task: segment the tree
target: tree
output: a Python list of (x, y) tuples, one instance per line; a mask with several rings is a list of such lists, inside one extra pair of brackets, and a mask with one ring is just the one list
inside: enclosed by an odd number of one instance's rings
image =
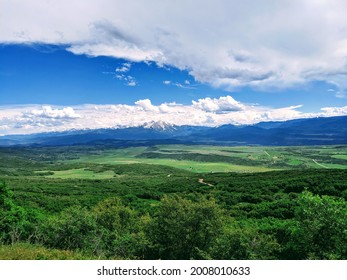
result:
[(102, 226), (109, 231), (114, 233), (120, 235), (128, 231), (134, 227), (134, 223), (135, 215), (134, 211), (128, 207), (124, 206), (119, 198), (110, 198), (112, 199), (107, 199), (99, 203), (94, 207), (93, 211), (96, 215), (98, 225)]
[(96, 215), (86, 209), (79, 206), (73, 206), (64, 210), (58, 215), (49, 218), (43, 226), (42, 229), (43, 241), (45, 245), (54, 248), (68, 250), (75, 250), (77, 249), (86, 251), (89, 253), (93, 253), (97, 252), (102, 234), (98, 228), (96, 221)]
[(142, 245), (145, 240), (143, 239), (144, 235), (140, 233), (140, 219), (138, 218), (133, 210), (123, 204), (119, 198), (110, 198), (112, 199), (107, 199), (101, 202), (94, 207), (93, 212), (96, 216), (96, 221), (100, 229), (102, 229), (102, 245), (106, 256), (117, 258), (141, 258), (142, 253), (140, 253)]
[(7, 211), (11, 209), (14, 205), (12, 198), (13, 194), (12, 193), (8, 188), (5, 182), (0, 182), (0, 210), (3, 211)]
[(14, 203), (12, 198), (13, 194), (8, 188), (5, 182), (1, 182), (0, 185), (0, 242), (7, 244), (11, 243), (12, 244), (19, 241), (24, 240), (28, 240), (33, 234), (35, 230), (35, 226), (39, 217), (38, 212), (33, 210), (28, 212), (22, 207), (18, 206)]
[(201, 198), (195, 202), (175, 196), (171, 197), (167, 196), (162, 199), (158, 214), (153, 220), (148, 232), (148, 235), (152, 242), (153, 252), (152, 258), (171, 259), (197, 259), (208, 258), (208, 253), (209, 249), (215, 241), (221, 231), (223, 223), (223, 215), (221, 210), (214, 200), (209, 200)]
[(315, 195), (306, 191), (299, 196), (299, 204), (295, 213), (296, 225), (292, 230), (292, 235), (291, 248), (296, 258), (327, 259), (347, 259), (347, 203), (342, 199), (338, 199), (328, 196), (321, 196)]
[(224, 229), (222, 234), (218, 238), (212, 250), (212, 259), (238, 259), (254, 260), (264, 259), (262, 260), (276, 259), (280, 246), (272, 235), (262, 233), (257, 229), (255, 224), (247, 225), (243, 225), (231, 220)]

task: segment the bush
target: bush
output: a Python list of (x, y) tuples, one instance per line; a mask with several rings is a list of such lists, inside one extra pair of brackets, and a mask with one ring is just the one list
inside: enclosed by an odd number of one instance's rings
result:
[(98, 251), (101, 241), (102, 233), (98, 228), (96, 221), (96, 215), (86, 209), (79, 206), (73, 206), (62, 211), (59, 215), (51, 217), (46, 221), (42, 227), (42, 233), (43, 243), (49, 247), (66, 250), (83, 250), (87, 252), (94, 253)]
[(143, 241), (142, 239), (143, 235), (139, 234), (140, 224), (140, 218), (136, 216), (134, 211), (128, 207), (124, 206), (119, 198), (112, 198), (103, 201), (94, 207), (93, 212), (96, 217), (96, 222), (98, 226), (102, 231), (102, 238), (101, 242), (102, 250), (106, 256), (116, 258), (137, 258), (138, 248)]
[(162, 199), (158, 214), (154, 219), (148, 231), (148, 236), (151, 240), (153, 249), (151, 258), (170, 259), (197, 259), (208, 258), (208, 253), (209, 249), (215, 241), (221, 231), (223, 223), (223, 215), (221, 210), (214, 200), (199, 199), (195, 202), (175, 196), (171, 197), (166, 196)]
[(257, 260), (261, 259), (266, 260), (275, 259), (280, 249), (280, 246), (272, 235), (265, 234), (260, 232), (256, 228), (237, 225), (236, 222), (232, 222), (232, 224), (225, 228), (223, 232), (217, 240), (212, 250), (211, 254), (213, 259), (220, 259), (227, 260), (234, 259)]
[(347, 259), (347, 203), (342, 199), (338, 199), (328, 196), (322, 196), (314, 195), (309, 192), (304, 192), (299, 197), (299, 205), (296, 210), (295, 215), (296, 225), (291, 229), (292, 233), (292, 239), (289, 245), (295, 258), (316, 259)]
[(12, 193), (7, 187), (5, 183), (1, 183), (0, 186), (0, 242), (7, 244), (12, 244), (19, 241), (28, 241), (31, 239), (37, 239), (37, 232), (36, 230), (38, 221), (42, 218), (39, 212), (33, 209), (31, 209), (28, 211), (22, 207), (18, 206), (13, 202), (12, 197)]

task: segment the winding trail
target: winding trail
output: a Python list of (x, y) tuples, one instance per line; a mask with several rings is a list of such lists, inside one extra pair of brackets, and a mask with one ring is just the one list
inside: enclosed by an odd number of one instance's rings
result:
[(325, 168), (329, 168), (317, 162), (316, 160), (312, 159), (313, 162), (321, 167)]
[(199, 183), (204, 184), (210, 186), (215, 186), (211, 184), (203, 181), (205, 180), (202, 178), (201, 177), (198, 181)]

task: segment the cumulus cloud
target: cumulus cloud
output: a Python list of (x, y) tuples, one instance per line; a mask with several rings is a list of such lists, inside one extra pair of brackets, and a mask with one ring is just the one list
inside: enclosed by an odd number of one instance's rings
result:
[(154, 107), (149, 99), (143, 99), (145, 100), (140, 100), (134, 103), (138, 106), (138, 107), (145, 111), (150, 112), (158, 112), (159, 110), (155, 105)]
[(77, 119), (81, 119), (81, 115), (77, 114), (72, 107), (67, 107), (54, 109), (50, 106), (37, 106), (31, 105), (29, 106), (17, 106), (7, 107), (1, 108), (2, 114), (0, 114), (0, 130), (1, 134), (14, 130), (16, 134), (17, 133), (31, 133), (48, 131), (55, 130), (55, 129), (60, 130), (64, 127), (69, 124), (75, 123)]
[(337, 97), (344, 97), (347, 87), (347, 18), (345, 14), (347, 4), (346, 0), (283, 0), (280, 5), (275, 5), (273, 0), (254, 1), (250, 0), (183, 1), (137, 0), (129, 2), (118, 0), (97, 0), (75, 1), (73, 6), (69, 0), (54, 0), (50, 1), (38, 0), (27, 1), (15, 0), (1, 0), (0, 16), (0, 43), (31, 43), (68, 44), (68, 50), (76, 54), (84, 54), (94, 56), (111, 56), (132, 61), (152, 61), (162, 66), (167, 65), (186, 70), (198, 81), (231, 90), (238, 86), (267, 87), (286, 87), (296, 84), (319, 80), (338, 86)]
[(70, 107), (68, 107), (61, 109), (54, 109), (50, 106), (42, 106), (42, 108), (40, 109), (35, 109), (23, 114), (23, 117), (31, 118), (32, 117), (39, 118), (60, 119), (71, 119), (80, 118), (81, 116), (75, 113), (74, 109)]
[(207, 98), (197, 100), (188, 105), (173, 103), (165, 103), (157, 105), (152, 104), (151, 100), (145, 99), (136, 101), (134, 105), (112, 104), (97, 105), (93, 104), (68, 107), (31, 105), (29, 106), (12, 106), (8, 107), (4, 106), (0, 107), (0, 135), (13, 134), (24, 134), (40, 132), (57, 131), (61, 131), (73, 129), (87, 129), (108, 128), (127, 127), (138, 126), (146, 122), (155, 121), (163, 121), (177, 125), (186, 125), (219, 126), (225, 124), (252, 124), (263, 121), (280, 121), (301, 118), (323, 117), (347, 115), (347, 106), (343, 107), (328, 107), (322, 108), (320, 112), (304, 113), (300, 111), (301, 105), (292, 106), (280, 108), (273, 108), (256, 105), (243, 104), (230, 96), (226, 96), (216, 99)]
[(192, 101), (193, 107), (208, 112), (216, 112), (220, 113), (232, 111), (241, 111), (245, 109), (245, 106), (231, 97), (232, 96), (224, 96), (226, 97), (221, 97), (217, 99), (206, 98), (204, 99), (200, 99), (197, 101)]

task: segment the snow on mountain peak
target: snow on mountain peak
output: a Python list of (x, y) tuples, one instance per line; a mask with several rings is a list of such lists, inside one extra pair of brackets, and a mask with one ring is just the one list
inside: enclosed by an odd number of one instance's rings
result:
[(170, 123), (163, 121), (149, 121), (151, 122), (146, 122), (142, 124), (142, 127), (147, 129), (151, 129), (163, 131), (168, 130), (174, 130), (176, 129), (174, 125)]

